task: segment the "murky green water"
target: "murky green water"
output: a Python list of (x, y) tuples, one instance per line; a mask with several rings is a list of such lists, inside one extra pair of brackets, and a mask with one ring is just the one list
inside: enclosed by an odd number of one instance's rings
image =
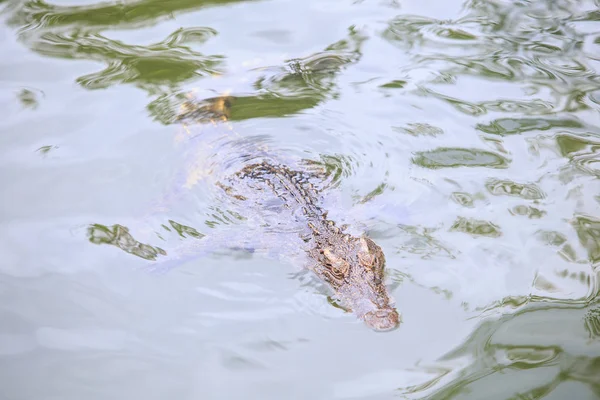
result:
[[(0, 398), (10, 400), (43, 399), (595, 399), (600, 397), (600, 5), (599, 1), (444, 1), (318, 1), (152, 0), (90, 3), (2, 0), (0, 36), (0, 187)], [(328, 205), (332, 217), (366, 231), (386, 252), (389, 287), (404, 321), (398, 330), (378, 334), (329, 302), (326, 289), (301, 269), (283, 233), (270, 244), (268, 253), (223, 250), (185, 259), (164, 274), (148, 271), (148, 260), (165, 248), (170, 254), (192, 242), (220, 235), (221, 243), (237, 244), (230, 227), (261, 244), (261, 231), (252, 220), (237, 218), (216, 193), (214, 182), (246, 162), (249, 150), (260, 146), (288, 161), (301, 158), (322, 162), (335, 174)], [(238, 139), (222, 147), (220, 127), (182, 127), (174, 118), (189, 91), (202, 101), (228, 91), (234, 98), (230, 119)], [(114, 246), (89, 243), (112, 241), (133, 255)]]

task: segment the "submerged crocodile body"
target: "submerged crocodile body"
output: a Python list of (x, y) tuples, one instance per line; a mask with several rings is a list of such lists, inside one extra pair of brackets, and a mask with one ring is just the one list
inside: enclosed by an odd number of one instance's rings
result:
[[(268, 225), (276, 225), (275, 231), (251, 232), (252, 237), (267, 233), (271, 235), (266, 241), (272, 241), (269, 245), (279, 255), (293, 248), (302, 252), (304, 265), (331, 288), (340, 307), (351, 311), (371, 328), (378, 331), (387, 331), (399, 326), (399, 315), (390, 299), (384, 280), (385, 257), (381, 248), (365, 235), (351, 235), (345, 227), (338, 227), (334, 221), (328, 219), (327, 211), (322, 208), (321, 188), (315, 183), (321, 181), (317, 174), (306, 169), (292, 167), (280, 162), (276, 158), (262, 155), (261, 150), (254, 148), (254, 155), (247, 164), (217, 183), (229, 199), (236, 203), (240, 211), (251, 215), (258, 215), (265, 209), (272, 208), (273, 200), (278, 202), (274, 216), (275, 222), (261, 220), (258, 226), (262, 229)], [(151, 255), (148, 259), (164, 256), (179, 259), (185, 251), (180, 249), (174, 251), (168, 256), (165, 251), (135, 241), (126, 228), (119, 225), (109, 230), (102, 231), (100, 236), (94, 238), (90, 227), (90, 240), (96, 243), (107, 243), (115, 245), (133, 254), (144, 252)], [(231, 101), (220, 96), (202, 108), (192, 104), (187, 104), (186, 113), (180, 115), (180, 121), (192, 119), (196, 123), (227, 121)], [(216, 242), (216, 246), (223, 246), (222, 240)], [(122, 243), (128, 243), (129, 249), (123, 248)], [(191, 253), (196, 251), (193, 243)], [(195, 242), (207, 242), (203, 239)]]

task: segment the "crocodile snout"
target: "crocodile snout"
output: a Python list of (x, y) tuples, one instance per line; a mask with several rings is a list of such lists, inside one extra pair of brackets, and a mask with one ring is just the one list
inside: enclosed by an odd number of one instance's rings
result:
[(367, 325), (371, 328), (377, 331), (389, 331), (394, 329), (398, 327), (399, 323), (399, 316), (398, 312), (394, 309), (379, 309), (368, 312), (364, 316), (364, 320)]

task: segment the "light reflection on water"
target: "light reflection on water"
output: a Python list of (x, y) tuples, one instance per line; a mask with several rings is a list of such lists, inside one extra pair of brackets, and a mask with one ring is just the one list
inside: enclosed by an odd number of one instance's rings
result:
[[(600, 398), (599, 304), (600, 211), (598, 151), (600, 147), (600, 4), (596, 1), (423, 1), (417, 2), (155, 1), (83, 3), (6, 0), (0, 3), (2, 14), (0, 78), (3, 117), (0, 123), (2, 206), (0, 210), (0, 373), (3, 377), (2, 398), (252, 398), (477, 399)], [(215, 183), (263, 151), (296, 166), (326, 170), (329, 189), (324, 201), (332, 219), (367, 232), (386, 252), (389, 287), (404, 318), (400, 329), (383, 335), (374, 333), (335, 306), (325, 286), (300, 267), (302, 259), (285, 228), (271, 233), (259, 223), (277, 221), (277, 204), (266, 203), (264, 213), (243, 215), (219, 195)], [(221, 127), (180, 126), (175, 117), (190, 93), (203, 101), (228, 91), (233, 100), (229, 116), (233, 133)], [(192, 254), (176, 260), (159, 274), (150, 273), (147, 262), (163, 252)]]

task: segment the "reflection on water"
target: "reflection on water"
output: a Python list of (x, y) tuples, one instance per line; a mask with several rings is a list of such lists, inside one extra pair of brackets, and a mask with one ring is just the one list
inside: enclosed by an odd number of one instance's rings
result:
[(499, 155), (486, 151), (474, 149), (448, 148), (440, 148), (433, 151), (419, 152), (413, 161), (414, 163), (427, 168), (460, 167), (470, 166), (474, 167), (507, 168), (508, 161)]
[[(334, 78), (344, 67), (360, 61), (360, 46), (365, 39), (354, 27), (350, 27), (348, 37), (328, 46), (322, 51), (303, 58), (286, 59), (284, 65), (276, 66), (266, 66), (253, 69), (258, 75), (251, 84), (252, 90), (251, 94), (241, 92), (229, 97), (232, 103), (226, 118), (231, 121), (238, 121), (253, 118), (282, 117), (300, 112), (317, 106), (321, 101), (335, 96), (336, 83)], [(199, 122), (197, 116), (193, 113), (175, 113), (176, 107), (187, 99), (186, 93), (176, 92), (160, 96), (151, 103), (150, 109), (160, 121), (167, 123), (190, 120), (190, 116), (195, 122)]]
[[(600, 359), (596, 356), (590, 355), (589, 351), (598, 350), (598, 343), (589, 343), (591, 347), (581, 347), (572, 340), (584, 336), (584, 331), (575, 323), (585, 313), (585, 309), (563, 306), (556, 309), (542, 307), (529, 307), (497, 320), (482, 323), (463, 344), (441, 358), (445, 363), (466, 358), (472, 360), (468, 366), (455, 373), (456, 377), (427, 397), (432, 399), (479, 398), (481, 391), (486, 390), (486, 398), (507, 398), (530, 399), (544, 398), (555, 392), (559, 399), (567, 393), (559, 388), (567, 382), (578, 383), (567, 387), (578, 392), (581, 398), (600, 398), (600, 382), (597, 378), (600, 373)], [(594, 323), (593, 316), (597, 309), (590, 308), (585, 315), (585, 330), (591, 331), (590, 326)], [(509, 388), (505, 382), (512, 382)]]
[[(600, 282), (600, 3), (596, 0), (368, 2), (311, 1), (155, 0), (93, 2), (1, 0), (0, 104), (5, 112), (0, 122), (0, 182), (4, 193), (0, 215), (0, 304), (0, 371), (5, 378), (0, 398), (69, 397), (220, 398), (298, 398), (525, 399), (600, 398)], [(329, 216), (355, 232), (366, 231), (385, 251), (390, 289), (404, 320), (401, 329), (375, 337), (334, 306), (325, 287), (304, 271), (297, 271), (300, 248), (280, 203), (263, 201), (253, 213), (236, 202), (237, 189), (221, 186), (225, 176), (266, 155), (320, 176)], [(161, 277), (137, 269), (163, 258), (168, 259)]]
[(134, 239), (129, 232), (128, 228), (120, 225), (116, 225), (109, 227), (98, 224), (95, 224), (89, 227), (88, 236), (91, 243), (98, 244), (107, 244), (115, 246), (126, 252), (148, 260), (155, 260), (158, 254), (166, 254), (163, 250), (157, 247), (153, 247), (139, 242)]
[(586, 314), (584, 318), (585, 324), (585, 329), (588, 331), (590, 340), (596, 339), (600, 337), (600, 308), (596, 307), (597, 308), (590, 309)]
[(147, 0), (128, 3), (106, 3), (92, 4), (88, 6), (63, 6), (36, 0), (32, 1), (15, 2), (10, 5), (12, 13), (9, 23), (16, 24), (24, 30), (46, 28), (76, 28), (91, 29), (121, 28), (125, 27), (134, 28), (149, 24), (155, 24), (162, 18), (166, 18), (178, 13), (218, 5), (226, 5), (235, 1), (222, 0), (182, 1), (178, 0), (172, 1), (167, 5), (155, 0)]

